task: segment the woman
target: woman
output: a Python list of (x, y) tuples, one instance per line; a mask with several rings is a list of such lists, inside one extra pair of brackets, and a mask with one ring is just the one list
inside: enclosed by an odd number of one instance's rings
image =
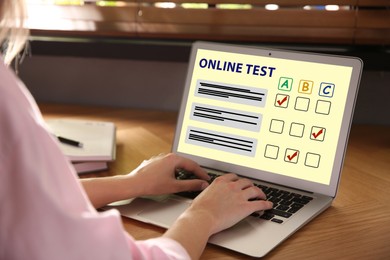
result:
[[(25, 15), (25, 5), (23, 0), (0, 0), (0, 42), (4, 47), (4, 63), (0, 61), (0, 163), (1, 167), (0, 180), (0, 259), (180, 259), (199, 258), (210, 236), (233, 225), (253, 212), (272, 208), (272, 203), (265, 201), (265, 194), (248, 180), (239, 178), (234, 174), (228, 174), (215, 180), (210, 186), (207, 182), (208, 176), (195, 162), (173, 154), (161, 155), (144, 162), (129, 174), (110, 177), (79, 180), (72, 166), (61, 152), (57, 140), (48, 133), (42, 116), (33, 98), (25, 87), (7, 66), (21, 49), (28, 34), (27, 30), (22, 29)], [(143, 241), (135, 241), (123, 228), (120, 216), (116, 210), (98, 213), (95, 209), (114, 201), (145, 195), (156, 195), (188, 190), (204, 190), (178, 219), (175, 224), (160, 237)], [(199, 180), (178, 181), (173, 177), (176, 168), (182, 168), (192, 172), (198, 176)], [(259, 198), (262, 200), (249, 200), (253, 198)]]

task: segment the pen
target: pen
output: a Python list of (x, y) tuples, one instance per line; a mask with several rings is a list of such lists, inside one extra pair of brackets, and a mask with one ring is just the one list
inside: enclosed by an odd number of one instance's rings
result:
[(80, 142), (66, 138), (65, 137), (57, 136), (58, 140), (62, 143), (63, 143), (77, 147), (83, 147), (83, 144)]

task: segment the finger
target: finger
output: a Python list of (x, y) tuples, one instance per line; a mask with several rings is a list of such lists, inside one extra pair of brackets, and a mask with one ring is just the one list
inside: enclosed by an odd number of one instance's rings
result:
[(257, 187), (256, 187), (259, 191), (259, 193), (258, 198), (264, 200), (268, 199), (267, 198), (266, 194), (263, 192), (263, 190)]
[(253, 206), (253, 212), (258, 211), (268, 210), (273, 208), (273, 203), (269, 201), (259, 200), (255, 201), (251, 201), (249, 202), (251, 206), (252, 208)]
[(251, 187), (255, 186), (254, 185), (253, 182), (248, 179), (245, 178), (241, 178), (236, 181), (236, 182), (239, 187), (239, 188), (244, 189)]
[(195, 175), (201, 179), (205, 180), (209, 180), (210, 178), (210, 177), (204, 169), (200, 167), (197, 163), (187, 158), (177, 156), (177, 160), (176, 165), (177, 168), (180, 168), (193, 173)]
[(242, 189), (245, 189), (253, 187), (256, 192), (257, 196), (251, 198), (258, 198), (264, 200), (268, 199), (267, 198), (265, 194), (261, 189), (254, 185), (254, 184), (251, 180), (244, 178), (240, 179), (236, 182), (239, 183), (241, 185)]
[(206, 181), (210, 180), (210, 176), (208, 174), (206, 170), (200, 167), (196, 169), (197, 170), (192, 171), (194, 175), (195, 175), (199, 178), (204, 180), (208, 180)]
[(229, 173), (222, 175), (216, 179), (218, 179), (228, 181), (235, 181), (239, 180), (239, 178), (236, 174), (232, 173)]
[(255, 199), (266, 200), (266, 196), (261, 189), (253, 185), (249, 187), (248, 186), (245, 190), (244, 188), (245, 195), (246, 195), (248, 199)]
[(177, 192), (184, 191), (199, 191), (204, 190), (207, 186), (208, 188), (209, 183), (206, 181), (198, 179), (195, 179), (191, 180), (178, 180), (177, 183)]

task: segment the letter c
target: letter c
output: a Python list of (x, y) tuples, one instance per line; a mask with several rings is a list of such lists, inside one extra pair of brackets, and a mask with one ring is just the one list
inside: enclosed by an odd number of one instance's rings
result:
[(330, 91), (326, 90), (330, 88), (331, 90), (332, 86), (330, 85), (328, 85), (324, 87), (322, 92), (326, 95), (329, 95), (330, 93)]

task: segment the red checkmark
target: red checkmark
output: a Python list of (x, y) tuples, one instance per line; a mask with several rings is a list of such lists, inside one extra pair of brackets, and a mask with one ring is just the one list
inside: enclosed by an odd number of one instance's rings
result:
[(286, 100), (287, 102), (287, 98), (289, 97), (285, 96), (281, 101), (279, 100), (277, 100), (277, 102), (279, 105), (280, 107)]
[(316, 139), (317, 137), (323, 133), (323, 129), (321, 129), (316, 133), (312, 133), (313, 137)]
[(295, 158), (298, 154), (298, 151), (295, 151), (295, 153), (291, 155), (287, 155), (287, 157), (289, 160), (290, 161)]

